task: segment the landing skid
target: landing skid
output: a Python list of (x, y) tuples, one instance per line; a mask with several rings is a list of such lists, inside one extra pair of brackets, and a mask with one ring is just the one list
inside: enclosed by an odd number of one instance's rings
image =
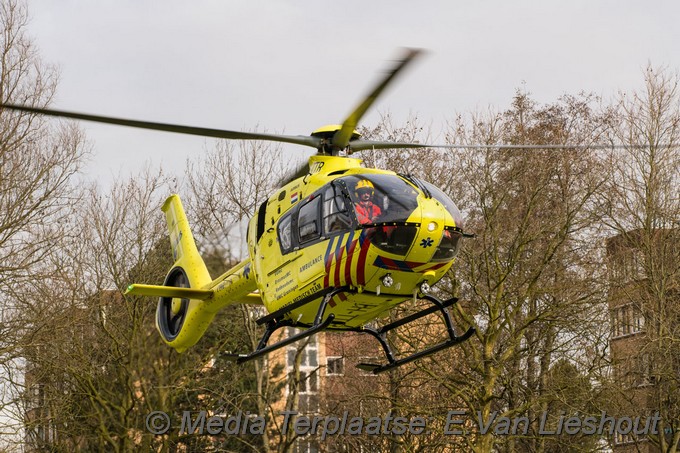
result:
[[(434, 306), (427, 308), (377, 329), (366, 327), (354, 330), (356, 331), (369, 334), (378, 340), (385, 354), (388, 363), (384, 364), (362, 363), (356, 365), (359, 369), (377, 374), (400, 366), (430, 355), (458, 344), (466, 340), (475, 333), (475, 329), (471, 327), (461, 336), (456, 336), (453, 326), (448, 307), (456, 303), (458, 299), (452, 298), (445, 301), (441, 301), (433, 296), (425, 295), (421, 298), (432, 302)], [(443, 316), (449, 338), (443, 342), (400, 359), (395, 359), (394, 354), (386, 339), (386, 335), (390, 331), (428, 315), (436, 312), (439, 311)]]
[[(363, 370), (377, 374), (397, 367), (453, 346), (466, 340), (475, 333), (475, 329), (471, 327), (461, 336), (456, 336), (448, 308), (459, 300), (455, 297), (445, 301), (441, 301), (433, 296), (426, 295), (421, 298), (432, 302), (434, 305), (377, 329), (368, 327), (354, 328), (342, 328), (330, 327), (331, 330), (342, 330), (366, 333), (377, 339), (383, 349), (388, 363), (384, 364), (361, 363), (356, 366)], [(351, 292), (347, 286), (325, 290), (324, 295), (312, 325), (303, 331), (297, 334), (267, 346), (267, 344), (272, 334), (280, 328), (299, 325), (291, 321), (284, 319), (286, 314), (293, 310), (313, 301), (319, 297), (318, 293), (288, 306), (262, 318), (258, 319), (257, 323), (266, 325), (265, 331), (256, 349), (249, 354), (225, 354), (226, 359), (239, 363), (244, 363), (303, 339), (323, 330), (328, 329), (336, 316), (331, 313), (323, 320), (325, 311), (331, 299), (338, 294), (345, 292)], [(428, 315), (439, 311), (443, 316), (449, 338), (443, 342), (400, 359), (395, 359), (394, 354), (386, 339), (386, 335), (390, 331)]]
[(292, 321), (284, 319), (285, 314), (318, 298), (318, 293), (312, 296), (290, 305), (258, 320), (257, 324), (266, 324), (266, 329), (256, 349), (249, 354), (225, 354), (226, 360), (231, 360), (237, 363), (244, 363), (308, 337), (327, 328), (333, 322), (335, 315), (331, 313), (323, 320), (323, 316), (330, 301), (334, 296), (340, 293), (350, 291), (346, 286), (339, 288), (333, 288), (325, 294), (315, 317), (313, 324), (305, 330), (297, 334), (284, 339), (268, 346), (267, 343), (274, 332), (281, 328), (289, 326), (297, 326)]

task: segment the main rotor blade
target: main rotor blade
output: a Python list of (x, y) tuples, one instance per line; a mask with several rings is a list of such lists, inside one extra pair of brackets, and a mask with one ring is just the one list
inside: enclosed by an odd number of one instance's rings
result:
[(455, 146), (441, 145), (436, 145), (413, 143), (378, 141), (357, 139), (350, 142), (349, 145), (351, 152), (354, 152), (369, 149), (412, 148), (450, 148)]
[(382, 92), (397, 75), (418, 55), (423, 52), (418, 49), (407, 49), (402, 59), (398, 61), (395, 67), (389, 71), (386, 75), (345, 120), (342, 125), (341, 129), (335, 133), (332, 140), (332, 144), (339, 149), (344, 149), (349, 143), (353, 133), (362, 117)]
[(321, 143), (321, 139), (317, 137), (297, 135), (299, 136), (292, 136), (276, 134), (241, 132), (225, 130), (160, 123), (135, 120), (93, 115), (74, 112), (35, 108), (27, 106), (8, 104), (0, 104), (0, 107), (15, 110), (50, 116), (61, 117), (138, 128), (217, 138), (228, 139), (255, 140), (262, 140), (289, 143), (318, 148)]
[[(352, 153), (353, 152), (370, 149), (413, 149), (417, 148), (462, 149), (470, 150), (481, 149), (498, 149), (539, 150), (545, 149), (560, 150), (570, 150), (577, 149), (581, 150), (594, 149), (644, 149), (650, 146), (649, 144), (594, 144), (576, 145), (554, 144), (530, 145), (532, 144), (518, 144), (514, 145), (506, 144), (476, 144), (472, 145), (456, 144), (439, 145), (416, 143), (395, 142), (364, 140), (359, 139), (350, 142), (349, 146)], [(659, 144), (654, 146), (665, 148), (675, 146), (672, 144)]]

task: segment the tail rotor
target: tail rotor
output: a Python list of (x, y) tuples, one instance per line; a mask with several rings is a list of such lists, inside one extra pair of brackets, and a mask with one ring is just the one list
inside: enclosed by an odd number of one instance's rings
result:
[[(177, 337), (181, 330), (188, 312), (189, 304), (189, 298), (160, 297), (156, 313), (156, 322), (158, 330), (166, 342), (171, 342)], [(188, 278), (184, 270), (180, 267), (175, 267), (167, 274), (164, 285), (170, 287), (189, 288), (190, 286)]]

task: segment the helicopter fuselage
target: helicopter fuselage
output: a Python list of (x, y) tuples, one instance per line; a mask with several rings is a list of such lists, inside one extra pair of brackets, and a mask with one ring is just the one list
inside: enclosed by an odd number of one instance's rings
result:
[[(312, 156), (310, 160), (310, 174), (287, 184), (262, 204), (257, 215), (250, 222), (248, 232), (251, 271), (266, 309), (271, 313), (303, 300), (314, 300), (314, 294), (320, 299), (327, 289), (345, 287), (347, 291), (340, 292), (329, 301), (326, 312), (335, 314), (331, 329), (349, 329), (359, 327), (420, 292), (426, 292), (428, 288), (442, 278), (452, 265), (462, 233), (461, 216), (452, 201), (438, 189), (417, 179), (398, 175), (394, 172), (360, 167), (360, 160), (333, 156)], [(286, 315), (294, 324), (311, 325), (317, 312), (318, 303), (308, 303), (292, 310)], [(372, 219), (364, 218), (358, 191), (359, 186), (369, 186), (371, 210), (375, 215)]]

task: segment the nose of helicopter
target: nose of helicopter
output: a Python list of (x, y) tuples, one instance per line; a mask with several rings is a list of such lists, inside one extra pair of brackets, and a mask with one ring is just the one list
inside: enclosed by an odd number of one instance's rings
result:
[(401, 244), (401, 248), (397, 247), (390, 248), (391, 253), (385, 253), (388, 248), (374, 242), (380, 250), (372, 263), (377, 270), (368, 286), (375, 284), (381, 286), (381, 291), (393, 294), (410, 294), (414, 288), (420, 288), (424, 282), (432, 286), (448, 271), (456, 255), (461, 234), (457, 222), (461, 220), (445, 206), (434, 198), (419, 199), (418, 208), (410, 215), (406, 226), (385, 227), (384, 236), (389, 237), (389, 243)]
[(419, 225), (411, 247), (405, 257), (406, 261), (417, 262), (430, 262), (435, 254), (443, 236), (447, 220), (446, 215), (446, 211), (435, 199), (422, 199), (419, 204), (420, 218), (417, 222)]

